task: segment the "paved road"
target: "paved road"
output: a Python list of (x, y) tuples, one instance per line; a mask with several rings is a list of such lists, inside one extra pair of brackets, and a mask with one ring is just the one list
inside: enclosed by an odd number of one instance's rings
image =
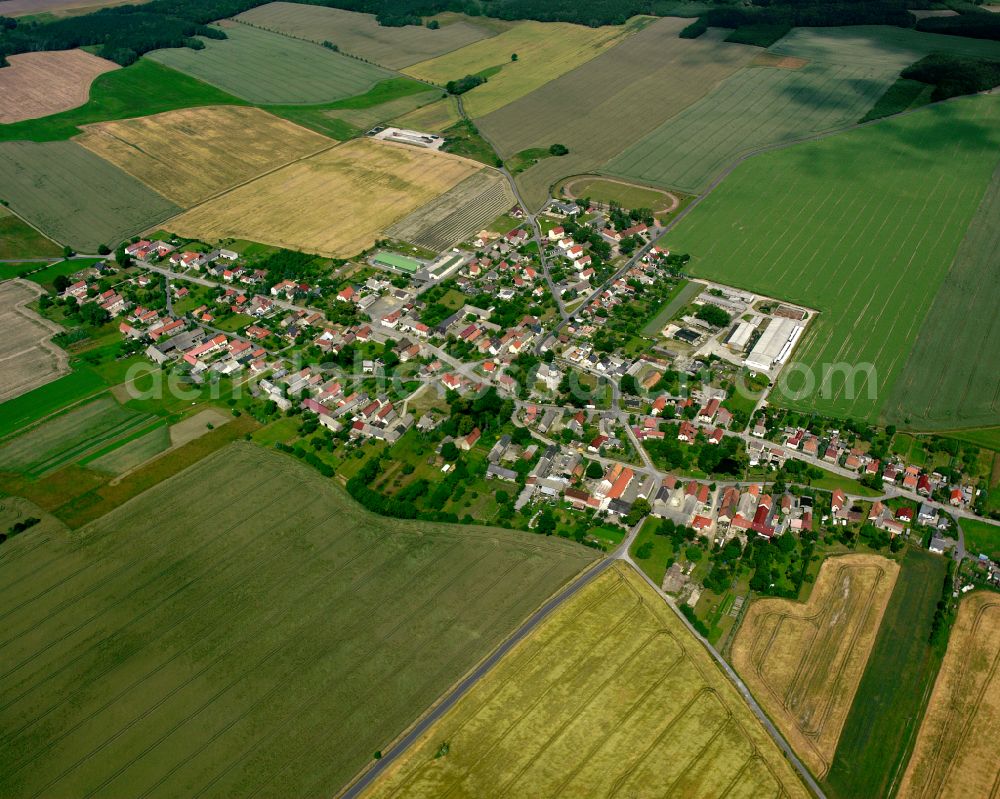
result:
[(419, 720), (376, 761), (340, 794), (341, 799), (356, 799), (388, 768), (393, 764), (425, 733), (484, 677), (510, 650), (523, 640), (570, 598), (588, 585), (615, 562), (615, 557), (609, 557), (595, 564), (537, 610), (502, 644), (451, 690), (424, 716)]

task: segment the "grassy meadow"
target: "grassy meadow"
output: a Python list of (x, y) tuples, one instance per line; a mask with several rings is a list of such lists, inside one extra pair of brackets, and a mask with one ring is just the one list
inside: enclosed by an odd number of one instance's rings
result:
[(792, 769), (727, 679), (672, 611), (632, 568), (620, 562), (599, 576), (522, 641), (363, 794), (368, 799), (402, 796), (423, 799), (448, 795), (471, 796), (593, 797), (598, 796), (809, 796)]
[[(481, 117), (531, 92), (592, 58), (642, 29), (651, 19), (635, 18), (622, 26), (608, 26), (593, 28), (562, 22), (520, 22), (499, 34), (438, 57), (417, 63), (403, 70), (405, 74), (443, 86), (450, 80), (456, 80), (470, 74), (487, 73), (488, 80), (462, 96), (464, 106), (470, 117)], [(517, 54), (516, 62), (510, 57)]]
[(1000, 559), (1000, 526), (975, 519), (962, 518), (960, 522), (965, 538), (967, 552), (974, 557), (980, 554), (985, 554), (992, 559)]
[(76, 142), (139, 180), (181, 207), (185, 207), (282, 165), (334, 145), (331, 139), (255, 108), (221, 106), (179, 110), (156, 115), (89, 126)]
[(379, 25), (374, 15), (334, 8), (290, 2), (272, 2), (241, 13), (235, 19), (246, 24), (294, 37), (319, 43), (329, 41), (337, 45), (342, 52), (391, 69), (400, 69), (463, 47), (494, 34), (490, 26), (478, 23), (475, 18), (458, 19), (444, 23), (436, 30), (417, 25), (395, 27)]
[(943, 558), (920, 550), (911, 550), (906, 553), (873, 647), (842, 731), (831, 767), (824, 780), (827, 796), (833, 799), (874, 799), (889, 795), (890, 789), (901, 776), (926, 703), (930, 685), (939, 666), (939, 656), (929, 642), (930, 628), (946, 572), (946, 563)]
[(760, 599), (753, 602), (744, 617), (732, 646), (731, 661), (743, 680), (813, 774), (821, 778), (828, 772), (842, 729), (877, 634), (900, 567), (894, 562), (876, 555), (849, 555), (825, 560), (806, 604), (780, 599)]
[(90, 793), (221, 796), (332, 795), (450, 685), (508, 634), (531, 610), (593, 558), (593, 552), (566, 542), (503, 530), (392, 521), (365, 513), (331, 483), (295, 460), (242, 442), (215, 454), (70, 537), (24, 534), (4, 544), (0, 597), (7, 611), (3, 635), (5, 693), (0, 708), (6, 751), (0, 786), (2, 795), (85, 795)]
[(341, 55), (314, 43), (302, 41), (237, 23), (229, 23), (224, 26), (227, 40), (204, 39), (205, 49), (175, 48), (154, 51), (146, 57), (187, 74), (252, 103), (263, 104), (299, 103), (306, 104), (327, 102), (363, 93), (380, 81), (392, 77), (392, 73), (373, 65)]
[(1000, 166), (999, 162), (986, 192), (969, 225), (948, 272), (919, 331), (917, 341), (889, 398), (885, 415), (889, 421), (905, 427), (923, 430), (948, 430), (965, 426), (974, 427), (1000, 424), (1000, 328), (996, 313), (1000, 297), (1000, 196)]
[(60, 255), (63, 249), (50, 240), (2, 206), (0, 206), (0, 259), (52, 257)]
[[(169, 221), (169, 227), (180, 234), (203, 240), (242, 238), (328, 256), (347, 257), (371, 246), (388, 227), (478, 171), (481, 166), (469, 160), (428, 150), (365, 138), (352, 141), (289, 165), (213, 199)], [(330, 225), (330, 213), (335, 207), (338, 223)]]
[(67, 141), (40, 142), (0, 142), (0, 190), (2, 197), (22, 216), (53, 239), (84, 253), (94, 253), (101, 244), (111, 245), (177, 213), (180, 209), (163, 196), (76, 143)]
[[(907, 116), (755, 157), (742, 164), (664, 240), (671, 249), (691, 253), (693, 274), (779, 296), (821, 310), (794, 356), (788, 379), (781, 381), (771, 401), (828, 415), (876, 420), (918, 336), (919, 330), (982, 196), (997, 161), (1000, 99), (986, 95), (934, 105)], [(929, 392), (921, 385), (913, 402), (918, 402)], [(777, 187), (775, 176), (785, 176)]]

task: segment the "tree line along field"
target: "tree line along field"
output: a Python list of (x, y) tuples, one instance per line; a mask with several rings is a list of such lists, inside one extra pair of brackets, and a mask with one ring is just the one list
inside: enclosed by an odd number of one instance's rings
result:
[(91, 83), (97, 76), (119, 68), (116, 64), (81, 50), (25, 53), (8, 57), (9, 65), (0, 70), (0, 125), (48, 115), (86, 104)]
[[(0, 404), (57, 378), (69, 371), (68, 360), (64, 352), (49, 340), (62, 329), (25, 306), (39, 297), (40, 289), (28, 281), (6, 280), (0, 283), (0, 328), (3, 332), (0, 342)], [(0, 464), (3, 456), (0, 448)]]
[(737, 799), (765, 796), (805, 797), (809, 794), (732, 685), (659, 596), (632, 568), (620, 563), (611, 567), (569, 600), (521, 642), (362, 795), (371, 799), (391, 797), (493, 796), (572, 797), (625, 796), (725, 796)]
[(1000, 595), (987, 592), (977, 592), (962, 599), (949, 642), (910, 761), (898, 793), (899, 799), (942, 799), (995, 796), (1000, 778), (1000, 747), (996, 734), (1000, 719)]
[(233, 22), (221, 26), (228, 38), (224, 40), (205, 39), (205, 49), (176, 48), (153, 51), (147, 57), (250, 102), (259, 104), (322, 103), (363, 93), (380, 81), (393, 77), (392, 73), (379, 67), (340, 54), (319, 45)]
[(897, 580), (840, 737), (831, 767), (823, 782), (827, 796), (833, 799), (871, 799), (888, 796), (902, 775), (940, 660), (929, 640), (932, 622), (947, 570), (945, 558), (920, 550), (910, 549), (903, 558)]
[(181, 207), (188, 206), (281, 165), (332, 146), (334, 141), (254, 107), (218, 106), (180, 110), (134, 119), (102, 123), (88, 127), (75, 141), (139, 180)]
[(487, 168), (473, 174), (436, 199), (406, 216), (386, 231), (389, 236), (418, 245), (423, 248), (439, 252), (471, 237), (516, 204), (516, 199), (506, 179), (497, 171)]
[(400, 69), (460, 48), (495, 34), (489, 25), (478, 23), (475, 18), (464, 18), (445, 22), (436, 31), (423, 26), (388, 27), (378, 24), (374, 15), (334, 8), (290, 2), (273, 2), (246, 11), (234, 17), (237, 21), (286, 35), (319, 43), (329, 41), (337, 45), (342, 52), (391, 69)]
[[(831, 416), (876, 420), (900, 372), (997, 163), (1000, 99), (981, 95), (930, 106), (912, 114), (749, 159), (738, 166), (666, 239), (670, 248), (691, 254), (693, 274), (792, 300), (820, 310), (772, 397), (774, 402)], [(928, 395), (924, 387), (918, 387), (918, 402)]]
[(607, 163), (606, 170), (612, 174), (694, 193), (704, 191), (714, 177), (740, 157), (757, 149), (800, 139), (819, 132), (845, 127), (857, 122), (893, 84), (902, 69), (932, 51), (1000, 55), (1000, 44), (877, 26), (858, 26), (847, 28), (797, 28), (767, 50), (767, 58), (738, 72), (694, 105), (670, 119)]
[(885, 414), (889, 422), (906, 427), (935, 430), (994, 425), (1000, 422), (1000, 372), (997, 355), (1000, 351), (1000, 323), (996, 311), (1000, 298), (1000, 197), (1000, 167), (999, 163), (922, 325), (916, 343), (890, 395)]
[[(466, 112), (473, 118), (481, 117), (523, 96), (596, 56), (649, 24), (654, 19), (637, 17), (623, 25), (592, 28), (561, 22), (519, 22), (499, 34), (438, 57), (418, 63), (404, 69), (404, 73), (442, 86), (465, 75), (487, 72), (489, 80), (461, 96)], [(518, 56), (517, 62), (510, 59), (514, 53)]]
[(349, 257), (371, 246), (387, 228), (481, 169), (482, 164), (444, 153), (366, 138), (358, 139), (293, 163), (225, 193), (170, 220), (169, 228), (182, 235), (205, 240), (240, 238), (335, 257)]
[(593, 553), (570, 543), (506, 530), (393, 521), (366, 513), (333, 484), (291, 458), (241, 442), (197, 464), (70, 537), (22, 535), (7, 542), (0, 556), (5, 691), (0, 704), (5, 754), (0, 786), (2, 795), (68, 795), (233, 796), (331, 795), (550, 594), (593, 559)]
[(732, 647), (732, 663), (748, 687), (812, 773), (821, 779), (827, 772), (898, 574), (899, 565), (888, 559), (871, 555), (849, 555), (825, 560), (806, 604), (778, 599), (755, 600), (744, 617)]
[(478, 120), (479, 127), (506, 160), (520, 151), (559, 142), (569, 147), (569, 156), (545, 159), (516, 176), (528, 206), (539, 207), (549, 195), (549, 189), (560, 177), (592, 171), (701, 97), (753, 57), (757, 48), (725, 43), (721, 31), (713, 30), (696, 39), (681, 39), (677, 35), (690, 21), (663, 17), (581, 65)]
[(80, 252), (94, 253), (101, 244), (113, 244), (177, 213), (180, 208), (142, 183), (76, 143), (68, 141), (38, 143), (27, 141), (0, 142), (0, 199), (6, 200), (19, 214), (56, 241), (67, 244)]

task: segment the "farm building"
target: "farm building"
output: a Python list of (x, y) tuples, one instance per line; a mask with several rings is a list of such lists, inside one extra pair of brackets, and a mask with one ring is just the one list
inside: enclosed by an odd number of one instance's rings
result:
[(384, 252), (376, 255), (373, 260), (374, 265), (395, 269), (412, 274), (421, 268), (423, 264), (415, 259), (400, 255), (396, 253), (390, 253)]
[(729, 348), (735, 352), (742, 352), (748, 343), (751, 336), (756, 328), (753, 323), (745, 321), (741, 321), (732, 331), (725, 343)]
[(773, 318), (747, 357), (745, 364), (748, 368), (769, 371), (773, 366), (782, 364), (788, 356), (804, 329), (803, 325), (792, 319), (786, 318)]

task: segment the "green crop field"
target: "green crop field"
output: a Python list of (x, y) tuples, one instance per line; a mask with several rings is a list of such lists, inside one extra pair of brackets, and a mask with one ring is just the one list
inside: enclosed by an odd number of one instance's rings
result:
[(507, 530), (396, 521), (370, 515), (352, 502), (336, 485), (293, 459), (243, 442), (219, 451), (72, 535), (44, 539), (25, 534), (6, 542), (0, 565), (4, 690), (0, 705), (5, 757), (0, 776), (0, 796), (158, 795), (163, 796), (330, 796), (559, 586), (593, 559), (595, 553), (571, 543)]
[(178, 207), (134, 178), (74, 142), (60, 141), (42, 143), (26, 142), (0, 142), (0, 193), (19, 214), (57, 241), (65, 243), (82, 252), (93, 253), (101, 243), (114, 246), (117, 242), (177, 213)]
[(108, 386), (94, 370), (84, 367), (75, 369), (71, 373), (0, 405), (0, 438), (4, 438), (47, 415), (76, 402), (100, 392)]
[(662, 125), (608, 163), (606, 169), (613, 174), (694, 193), (703, 191), (714, 177), (740, 157), (763, 147), (797, 140), (819, 132), (846, 127), (858, 121), (894, 83), (901, 69), (935, 49), (959, 52), (1000, 53), (1000, 44), (889, 28), (860, 26), (845, 28), (797, 29), (769, 49), (757, 66), (750, 66), (725, 81), (717, 90)]
[(982, 96), (929, 106), (905, 117), (887, 119), (871, 126), (752, 158), (741, 165), (665, 239), (671, 249), (692, 254), (692, 273), (801, 303), (821, 311), (797, 349), (788, 382), (780, 381), (772, 402), (831, 415), (875, 420), (885, 403), (989, 181), (1000, 152), (1000, 97)]
[(573, 70), (478, 120), (479, 127), (506, 159), (521, 151), (561, 143), (568, 147), (570, 155), (541, 161), (516, 177), (529, 206), (538, 207), (547, 199), (550, 186), (562, 177), (589, 172), (656, 129), (661, 124), (712, 90), (717, 84), (753, 58), (757, 49), (723, 42), (723, 31), (713, 30), (696, 39), (680, 39), (677, 34), (689, 21), (664, 17)]
[(57, 256), (61, 254), (62, 248), (38, 232), (2, 206), (0, 206), (0, 258), (5, 259)]
[(125, 473), (138, 466), (145, 463), (156, 455), (166, 450), (170, 445), (170, 435), (168, 426), (161, 423), (151, 429), (139, 431), (137, 436), (123, 443), (114, 443), (105, 451), (96, 453), (96, 457), (90, 457), (84, 460), (85, 465), (91, 469), (116, 475)]
[(148, 59), (141, 59), (133, 65), (101, 75), (92, 83), (88, 102), (77, 108), (38, 119), (0, 125), (0, 141), (26, 140), (37, 141), (51, 141), (68, 139), (81, 132), (80, 126), (105, 121), (130, 118), (189, 107), (209, 105), (245, 104), (245, 102), (208, 84)]
[(960, 522), (964, 535), (966, 547), (969, 554), (975, 557), (981, 554), (985, 554), (993, 560), (1000, 560), (1000, 526), (979, 520), (963, 518)]
[(420, 799), (451, 796), (580, 797), (627, 796), (714, 797), (807, 797), (793, 770), (724, 675), (666, 604), (630, 566), (614, 565), (563, 606), (508, 655), (362, 796), (374, 799), (402, 796)]
[(890, 396), (886, 411), (887, 420), (910, 428), (935, 430), (1000, 424), (1000, 323), (996, 317), (1000, 297), (1000, 164), (988, 188), (918, 334), (917, 341)]
[(121, 406), (110, 397), (105, 396), (55, 417), (4, 444), (0, 449), (0, 462), (4, 471), (16, 471), (31, 477), (38, 477), (70, 463), (118, 438), (134, 433), (152, 420), (151, 416)]
[(419, 25), (392, 27), (379, 25), (374, 15), (333, 8), (289, 2), (273, 2), (249, 10), (235, 17), (238, 21), (279, 33), (320, 43), (329, 41), (337, 45), (340, 51), (392, 69), (399, 69), (462, 47), (495, 34), (487, 24), (478, 24), (475, 18), (449, 20), (435, 30)]
[(225, 25), (226, 40), (205, 39), (205, 49), (175, 48), (153, 51), (147, 57), (213, 85), (225, 91), (254, 103), (323, 103), (365, 92), (380, 81), (392, 77), (392, 73), (373, 65), (341, 55), (319, 45), (235, 23)]
[(929, 644), (930, 626), (941, 591), (946, 569), (945, 559), (923, 551), (911, 550), (905, 556), (866, 667), (839, 739), (834, 759), (824, 781), (830, 799), (876, 799), (890, 795), (891, 788), (902, 776), (908, 754), (913, 744), (940, 661), (940, 655)]

